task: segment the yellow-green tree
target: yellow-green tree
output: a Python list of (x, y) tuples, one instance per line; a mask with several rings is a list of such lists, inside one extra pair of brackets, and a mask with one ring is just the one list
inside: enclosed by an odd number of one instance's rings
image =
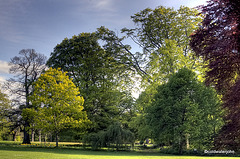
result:
[(58, 145), (58, 136), (61, 131), (62, 130), (69, 127), (74, 128), (72, 127), (82, 128), (84, 129), (90, 122), (87, 117), (86, 111), (83, 111), (83, 107), (84, 99), (80, 95), (78, 88), (74, 84), (71, 79), (67, 76), (65, 72), (60, 71), (60, 69), (54, 69), (50, 68), (50, 69), (40, 76), (38, 80), (34, 84), (34, 89), (33, 93), (30, 97), (30, 100), (34, 108), (30, 109), (28, 108), (23, 111), (24, 116), (30, 118), (34, 124), (36, 128), (40, 128), (44, 130), (55, 134), (56, 138), (56, 148)]
[(5, 136), (10, 133), (10, 127), (12, 123), (9, 120), (9, 112), (10, 112), (12, 108), (11, 109), (10, 101), (7, 96), (6, 94), (2, 93), (1, 89), (0, 92), (0, 140), (4, 139)]

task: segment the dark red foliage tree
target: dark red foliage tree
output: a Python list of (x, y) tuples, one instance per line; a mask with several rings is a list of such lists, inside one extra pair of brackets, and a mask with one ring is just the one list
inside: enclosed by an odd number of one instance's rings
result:
[(226, 122), (225, 126), (222, 129), (219, 136), (216, 141), (217, 146), (220, 148), (227, 148), (238, 149), (240, 146), (240, 77), (240, 39), (239, 35), (240, 5), (240, 0), (210, 0), (206, 6), (200, 6), (201, 12), (204, 17), (202, 24), (196, 32), (191, 36), (191, 40), (190, 44), (197, 56), (201, 56), (206, 61), (208, 61), (208, 71), (206, 75), (206, 83), (215, 85), (216, 89), (223, 95), (224, 107), (227, 109)]

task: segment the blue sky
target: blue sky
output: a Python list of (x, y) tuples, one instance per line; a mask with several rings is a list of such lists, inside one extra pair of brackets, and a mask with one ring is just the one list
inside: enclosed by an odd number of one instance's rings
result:
[(38, 52), (44, 54), (49, 57), (54, 47), (66, 37), (70, 38), (74, 35), (77, 35), (82, 32), (95, 32), (97, 27), (104, 26), (119, 33), (123, 27), (130, 28), (134, 26), (133, 22), (131, 21), (130, 16), (148, 7), (153, 9), (161, 5), (167, 7), (173, 7), (177, 9), (182, 5), (190, 7), (194, 7), (206, 3), (206, 0), (0, 0), (0, 77), (0, 82), (9, 77), (8, 76), (8, 69), (7, 62), (9, 62), (12, 57), (17, 56), (21, 49), (34, 49)]

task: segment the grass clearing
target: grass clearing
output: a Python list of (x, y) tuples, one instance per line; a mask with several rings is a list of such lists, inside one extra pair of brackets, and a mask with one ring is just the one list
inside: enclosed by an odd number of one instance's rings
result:
[(8, 145), (10, 144), (3, 144), (1, 141), (0, 146), (0, 159), (54, 159), (211, 159), (209, 158), (218, 159), (225, 159), (234, 158), (234, 159), (238, 158), (240, 159), (240, 157), (217, 157), (195, 156), (179, 156), (167, 155), (154, 152), (152, 153), (130, 152), (122, 152), (100, 151), (91, 151), (69, 148), (51, 148), (29, 147), (23, 145), (15, 144)]

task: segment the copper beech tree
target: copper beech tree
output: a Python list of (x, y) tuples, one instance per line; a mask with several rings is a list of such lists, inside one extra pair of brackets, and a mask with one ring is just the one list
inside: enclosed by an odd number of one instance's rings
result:
[(240, 75), (240, 61), (239, 30), (240, 0), (210, 0), (206, 6), (200, 6), (201, 12), (204, 16), (202, 24), (196, 32), (191, 36), (191, 40), (190, 44), (193, 49), (197, 55), (203, 57), (204, 60), (208, 62), (208, 71), (206, 75), (206, 84), (213, 84), (219, 93), (223, 95), (224, 107), (227, 108), (227, 114), (225, 118), (226, 124), (222, 129), (218, 138), (216, 142), (218, 148), (225, 148), (238, 149), (240, 146), (240, 120), (239, 122), (240, 114)]

